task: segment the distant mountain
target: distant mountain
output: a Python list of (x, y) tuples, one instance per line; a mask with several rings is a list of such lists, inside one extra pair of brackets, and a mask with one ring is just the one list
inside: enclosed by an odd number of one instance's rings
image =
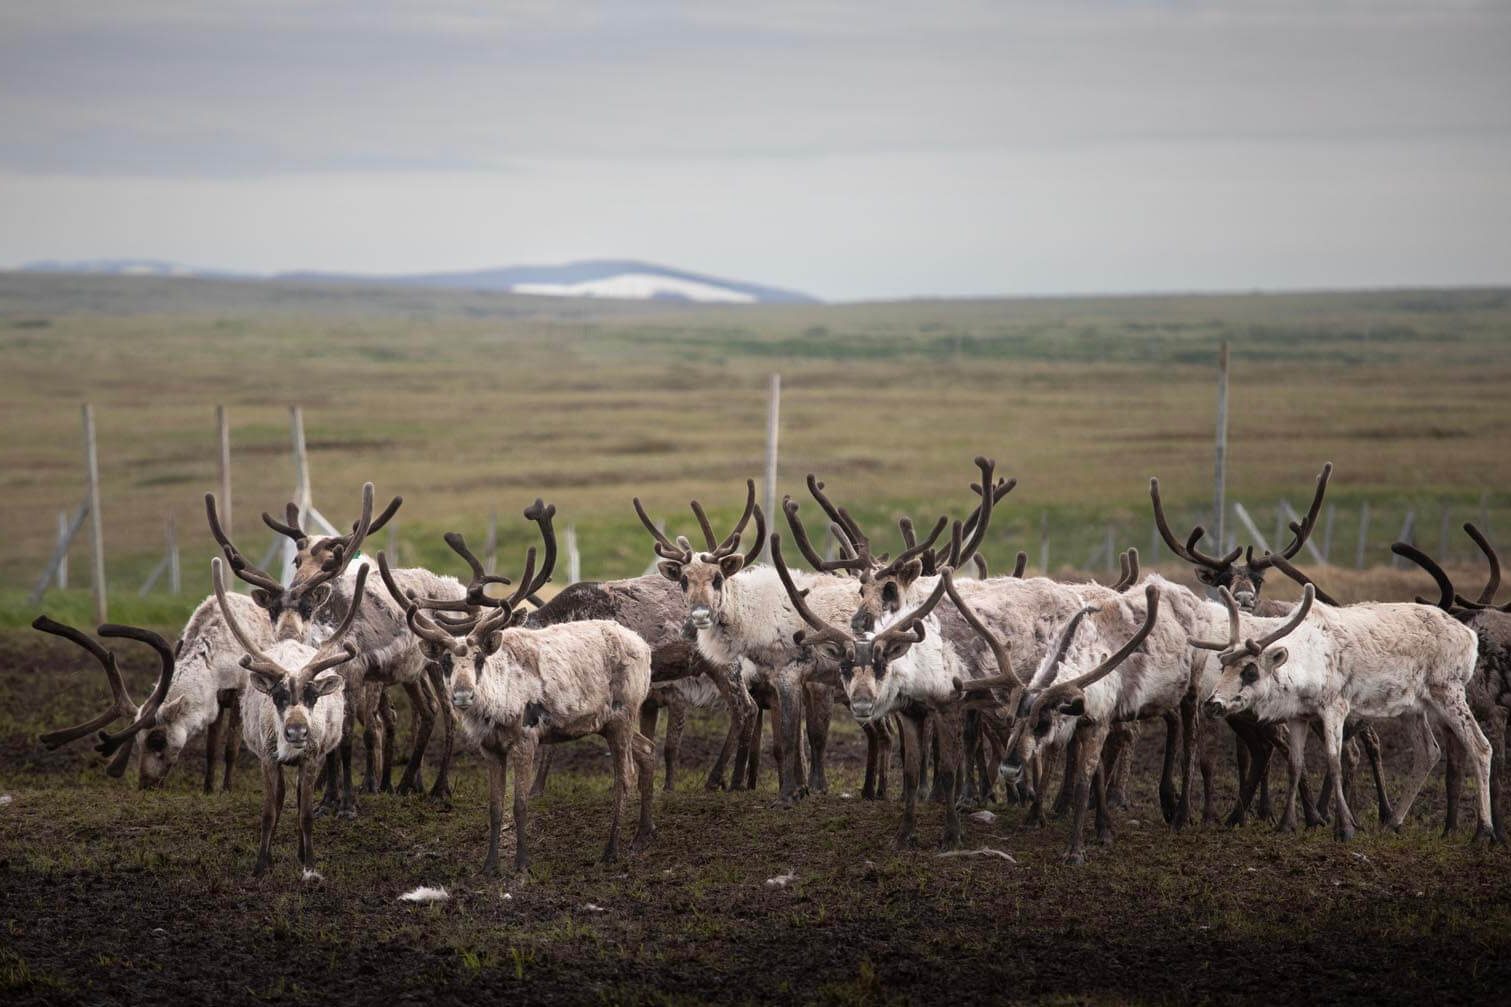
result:
[(133, 275), (167, 277), (217, 277), (224, 278), (238, 275), (228, 271), (204, 270), (166, 261), (145, 259), (95, 259), (71, 261), (46, 260), (30, 262), (20, 267), (20, 272), (98, 275)]
[(23, 272), (126, 276), (203, 277), (382, 285), (574, 297), (701, 303), (818, 303), (818, 299), (803, 293), (698, 274), (634, 260), (595, 260), (545, 266), (518, 266), (473, 271), (421, 274), (371, 275), (310, 271), (287, 272), (266, 276), (202, 269), (165, 261), (141, 259), (102, 259), (74, 261), (37, 261), (21, 266)]
[(462, 272), (377, 276), (309, 272), (280, 274), (278, 278), (346, 282), (369, 282), (385, 284), (561, 296), (728, 303), (818, 303), (818, 299), (799, 292), (718, 278), (633, 260), (592, 260), (549, 266), (522, 266)]

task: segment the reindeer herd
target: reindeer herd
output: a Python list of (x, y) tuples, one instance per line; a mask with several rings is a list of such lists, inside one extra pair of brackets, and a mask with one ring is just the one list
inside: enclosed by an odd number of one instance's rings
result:
[[(308, 535), (296, 506), (263, 521), (297, 547), (289, 585), (249, 563), (222, 528), (213, 495), (206, 494), (207, 523), (222, 553), (211, 561), (213, 594), (197, 607), (174, 646), (149, 629), (105, 624), (99, 638), (136, 640), (156, 650), (162, 669), (145, 703), (133, 702), (107, 643), (41, 615), (32, 625), (87, 649), (104, 668), (113, 701), (97, 718), (41, 737), (50, 749), (94, 734), (111, 776), (124, 776), (136, 747), (140, 786), (160, 785), (192, 738), (205, 736), (204, 789), (228, 788), (241, 742), (258, 758), (264, 783), (256, 873), (267, 871), (291, 771), (299, 817), (299, 864), (313, 871), (313, 819), (320, 813), (355, 816), (357, 792), (423, 793), (423, 760), (438, 730), (441, 750), (429, 794), (448, 799), (453, 748), (459, 737), (487, 766), (490, 820), (484, 872), (495, 873), (511, 775), (515, 871), (527, 869), (526, 818), (529, 798), (547, 786), (550, 746), (597, 734), (609, 744), (614, 782), (606, 861), (620, 856), (620, 823), (633, 786), (640, 800), (632, 853), (654, 838), (655, 725), (666, 710), (664, 788), (673, 789), (680, 737), (689, 709), (726, 710), (730, 727), (704, 785), (709, 789), (755, 789), (766, 715), (782, 805), (827, 789), (824, 753), (835, 704), (848, 707), (868, 743), (863, 799), (886, 800), (895, 747), (901, 750), (900, 847), (916, 846), (919, 799), (943, 806), (942, 845), (962, 843), (961, 809), (999, 799), (1024, 804), (1030, 823), (1069, 813), (1068, 862), (1083, 862), (1086, 812), (1093, 811), (1097, 840), (1112, 842), (1112, 812), (1125, 805), (1134, 748), (1146, 720), (1165, 726), (1158, 804), (1170, 827), (1276, 818), (1280, 830), (1329, 822), (1344, 841), (1359, 827), (1345, 787), (1362, 749), (1372, 765), (1381, 823), (1398, 830), (1447, 743), (1447, 832), (1456, 827), (1465, 775), (1474, 778), (1476, 840), (1505, 841), (1498, 801), (1511, 703), (1511, 605), (1495, 606), (1501, 571), (1494, 548), (1472, 524), (1465, 528), (1490, 564), (1489, 582), (1471, 602), (1430, 557), (1401, 542), (1392, 551), (1421, 565), (1439, 587), (1436, 601), (1339, 605), (1290, 563), (1313, 530), (1332, 470), (1324, 467), (1310, 508), (1281, 552), (1205, 553), (1201, 526), (1181, 541), (1167, 524), (1157, 480), (1150, 481), (1154, 524), (1176, 557), (1192, 565), (1211, 598), (1139, 568), (1136, 550), (1124, 553), (1122, 577), (1112, 586), (1027, 577), (1021, 552), (1011, 575), (991, 577), (980, 552), (994, 509), (1015, 486), (979, 457), (974, 509), (964, 521), (940, 517), (924, 537), (903, 517), (896, 556), (877, 551), (861, 526), (812, 474), (806, 484), (838, 546), (828, 559), (810, 541), (796, 500), (782, 502), (791, 544), (812, 569), (795, 569), (748, 483), (740, 520), (720, 539), (700, 502), (690, 502), (702, 544), (664, 533), (636, 498), (632, 503), (658, 558), (656, 572), (632, 579), (569, 585), (545, 601), (540, 594), (556, 565), (555, 508), (538, 500), (524, 512), (543, 542), (527, 551), (517, 579), (492, 574), (456, 532), (444, 539), (470, 570), (468, 580), (361, 556), (363, 542), (399, 511), (399, 497), (374, 518), (374, 486), (364, 485), (360, 515), (346, 536)], [(1372, 720), (1400, 719), (1413, 746), (1405, 792), (1388, 797)], [(1215, 808), (1219, 721), (1236, 736), (1238, 800), (1224, 819)], [(391, 781), (397, 730), (390, 689), (407, 693), (412, 749), (396, 789)], [(1302, 582), (1303, 598), (1295, 607), (1259, 598), (1270, 569)], [(1326, 750), (1326, 774), (1315, 796), (1305, 775), (1304, 746), (1313, 734)], [(1277, 816), (1269, 786), (1270, 761), (1279, 751), (1289, 771)], [(362, 784), (353, 783), (353, 744), (360, 733), (366, 756)], [(251, 589), (228, 591), (227, 571)]]

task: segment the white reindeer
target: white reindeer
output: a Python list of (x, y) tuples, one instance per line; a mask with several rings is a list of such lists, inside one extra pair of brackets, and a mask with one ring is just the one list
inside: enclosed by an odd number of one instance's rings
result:
[(635, 728), (638, 716), (650, 690), (652, 648), (633, 631), (608, 620), (587, 620), (531, 629), (514, 626), (515, 606), (524, 600), (532, 583), (534, 549), (528, 555), (519, 588), (509, 599), (487, 602), (462, 618), (447, 618), (439, 625), (419, 610), (454, 611), (459, 599), (428, 599), (403, 590), (391, 576), (384, 553), (379, 553), (379, 569), (392, 596), (406, 607), (406, 617), (430, 659), (438, 664), (463, 728), (478, 746), (489, 766), (490, 830), (484, 873), (496, 874), (507, 774), (514, 775), (515, 871), (527, 870), (526, 817), (537, 745), (565, 742), (596, 733), (607, 740), (613, 763), (613, 811), (604, 860), (611, 863), (618, 858), (620, 823), (631, 781), (639, 778), (641, 818), (630, 851), (642, 849), (653, 837), (654, 745)]
[(340, 744), (345, 717), (344, 679), (333, 669), (355, 658), (356, 650), (349, 643), (336, 649), (353, 624), (365, 589), (366, 566), (358, 572), (353, 602), (342, 622), (319, 650), (297, 640), (278, 640), (265, 650), (239, 625), (227, 599), (221, 558), (212, 559), (212, 582), (227, 625), (246, 652), (241, 662), (247, 668), (251, 687), (243, 691), (241, 702), (243, 739), (262, 764), (264, 787), (259, 850), (253, 873), (261, 876), (271, 864), (271, 844), (285, 799), (284, 766), (293, 766), (296, 772), (296, 802), (299, 818), (299, 862), (306, 872), (314, 871), (313, 828), (313, 791), (323, 760)]
[(1465, 691), (1476, 671), (1478, 644), (1476, 634), (1441, 610), (1421, 604), (1364, 604), (1338, 608), (1320, 606), (1310, 621), (1316, 589), (1307, 584), (1301, 605), (1287, 618), (1243, 617), (1230, 592), (1221, 591), (1229, 616), (1229, 640), (1195, 644), (1220, 653), (1221, 675), (1203, 706), (1209, 716), (1224, 717), (1249, 710), (1262, 721), (1285, 723), (1289, 734), (1290, 781), (1281, 828), (1295, 828), (1295, 801), (1310, 719), (1321, 720), (1338, 813), (1334, 821), (1337, 839), (1349, 840), (1355, 832), (1343, 790), (1342, 749), (1345, 722), (1349, 716), (1407, 719), (1414, 738), (1412, 773), (1388, 825), (1398, 830), (1441, 751), (1432, 731), (1434, 722), (1447, 728), (1468, 756), (1477, 780), (1479, 812), (1476, 839), (1493, 836), (1490, 800), (1490, 747), (1469, 706)]

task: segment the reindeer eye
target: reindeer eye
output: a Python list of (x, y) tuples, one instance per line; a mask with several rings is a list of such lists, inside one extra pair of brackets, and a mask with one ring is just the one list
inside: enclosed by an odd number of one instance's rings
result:
[(721, 574), (716, 574), (713, 579), (712, 584), (714, 589), (717, 590), (721, 589), (723, 584), (723, 578)]
[(882, 594), (884, 601), (888, 603), (896, 603), (898, 600), (898, 591), (897, 586), (893, 583), (889, 583), (884, 586)]
[(1257, 667), (1253, 664), (1248, 664), (1243, 669), (1240, 676), (1242, 683), (1246, 685), (1252, 685), (1257, 679), (1259, 674)]
[(680, 577), (679, 582), (681, 587), (684, 591), (688, 589), (689, 585), (689, 579), (685, 574)]

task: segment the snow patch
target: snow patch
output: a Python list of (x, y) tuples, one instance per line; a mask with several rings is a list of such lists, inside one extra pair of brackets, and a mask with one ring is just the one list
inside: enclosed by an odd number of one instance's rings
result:
[(428, 903), (443, 902), (450, 899), (450, 895), (444, 887), (436, 887), (420, 886), (400, 896), (398, 900), (413, 903)]
[(609, 277), (572, 283), (529, 282), (514, 284), (511, 289), (515, 293), (570, 297), (588, 297), (645, 300), (661, 298), (673, 298), (701, 302), (724, 303), (753, 303), (757, 300), (753, 295), (708, 283), (646, 273), (625, 273)]

